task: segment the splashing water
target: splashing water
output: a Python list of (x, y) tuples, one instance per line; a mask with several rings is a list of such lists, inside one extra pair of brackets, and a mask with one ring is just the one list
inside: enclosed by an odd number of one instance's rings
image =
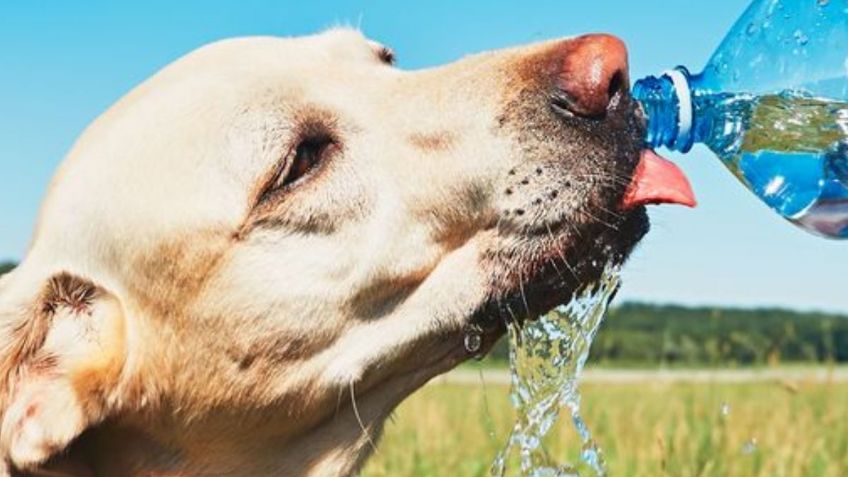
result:
[(507, 463), (514, 452), (518, 453), (521, 475), (531, 477), (575, 477), (579, 475), (577, 466), (569, 464), (559, 464), (553, 461), (542, 446), (543, 440), (555, 423), (561, 409), (570, 413), (573, 425), (581, 441), (582, 448), (580, 458), (596, 476), (605, 476), (605, 466), (602, 453), (592, 438), (588, 428), (580, 415), (580, 396), (578, 390), (578, 379), (588, 356), (590, 347), (610, 301), (619, 287), (619, 269), (608, 265), (600, 280), (579, 290), (571, 302), (534, 320), (527, 321), (521, 326), (509, 326), (511, 373), (511, 399), (517, 415), (516, 421), (505, 447), (498, 455), (491, 469), (491, 477), (503, 477)]

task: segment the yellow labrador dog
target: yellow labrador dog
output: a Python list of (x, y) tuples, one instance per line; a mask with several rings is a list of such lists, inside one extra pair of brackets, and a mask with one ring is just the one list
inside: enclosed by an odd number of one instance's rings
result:
[[(393, 68), (391, 51), (351, 30), (335, 30), (304, 38), (249, 38), (224, 41), (201, 48), (160, 71), (96, 120), (81, 137), (51, 182), (26, 259), (0, 282), (1, 474), (55, 476), (331, 476), (355, 474), (371, 451), (386, 417), (399, 402), (431, 378), (484, 351), (503, 333), (505, 319), (522, 319), (561, 303), (581, 284), (597, 277), (604, 262), (622, 261), (647, 229), (644, 203), (691, 202), (691, 193), (678, 169), (642, 148), (643, 120), (628, 93), (627, 54), (621, 41), (608, 35), (588, 35), (470, 57), (443, 67), (411, 72)], [(482, 336), (480, 348), (463, 344), (468, 332)]]

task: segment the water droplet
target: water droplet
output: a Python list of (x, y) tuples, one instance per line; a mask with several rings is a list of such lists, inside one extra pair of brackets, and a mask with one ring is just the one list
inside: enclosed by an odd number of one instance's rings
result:
[(743, 454), (748, 455), (755, 453), (758, 449), (757, 438), (751, 438), (743, 444), (741, 451)]
[(801, 46), (805, 45), (809, 42), (809, 38), (802, 30), (798, 29), (793, 33), (793, 37), (794, 37), (797, 44)]
[(476, 353), (480, 350), (482, 343), (482, 338), (480, 334), (475, 331), (471, 331), (465, 335), (464, 340), (464, 346), (467, 352), (472, 353)]
[(727, 402), (723, 402), (721, 405), (720, 409), (720, 413), (722, 417), (726, 417), (730, 414), (731, 410), (731, 406)]
[(817, 0), (817, 5), (821, 7), (822, 7), (826, 6), (829, 2), (829, 0)]
[(750, 23), (749, 23), (745, 31), (747, 35), (754, 35), (757, 31), (758, 29), (756, 24), (752, 22)]

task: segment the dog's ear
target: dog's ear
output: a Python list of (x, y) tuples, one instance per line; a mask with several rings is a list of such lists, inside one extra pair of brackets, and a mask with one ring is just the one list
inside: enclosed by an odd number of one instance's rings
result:
[(63, 450), (87, 428), (103, 420), (114, 403), (116, 387), (125, 362), (125, 318), (121, 304), (115, 296), (91, 281), (66, 273), (60, 273), (43, 282), (28, 304), (7, 305), (0, 310), (2, 350), (0, 361), (0, 408), (2, 419), (0, 426), (0, 451), (5, 459), (18, 469), (32, 469)]

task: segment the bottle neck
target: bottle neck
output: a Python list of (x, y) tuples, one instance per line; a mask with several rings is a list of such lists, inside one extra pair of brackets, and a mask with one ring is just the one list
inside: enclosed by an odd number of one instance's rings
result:
[(637, 81), (633, 88), (633, 96), (642, 106), (647, 119), (646, 142), (649, 147), (654, 148), (664, 146), (675, 151), (688, 152), (691, 148), (695, 141), (694, 112), (692, 89), (690, 85), (691, 75), (685, 67), (678, 67), (658, 77), (650, 76)]

